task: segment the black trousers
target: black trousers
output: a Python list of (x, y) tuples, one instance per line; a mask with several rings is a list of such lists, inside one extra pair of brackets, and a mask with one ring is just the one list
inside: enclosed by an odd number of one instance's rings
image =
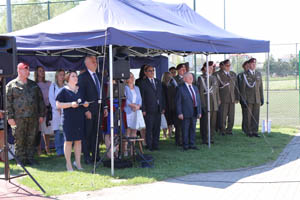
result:
[(146, 129), (146, 144), (149, 149), (158, 148), (159, 139), (160, 135), (161, 115), (161, 113), (159, 112), (155, 112), (157, 113), (146, 113), (145, 119)]
[(85, 124), (85, 134), (83, 138), (82, 145), (82, 149), (84, 154), (84, 158), (85, 160), (90, 159), (92, 158), (93, 160), (95, 157), (95, 152), (96, 154), (97, 152), (96, 157), (99, 158), (99, 144), (102, 138), (102, 132), (101, 127), (100, 125), (102, 124), (101, 120), (100, 120), (98, 140), (98, 144), (96, 148), (97, 134), (98, 113), (92, 113), (92, 119), (86, 119)]

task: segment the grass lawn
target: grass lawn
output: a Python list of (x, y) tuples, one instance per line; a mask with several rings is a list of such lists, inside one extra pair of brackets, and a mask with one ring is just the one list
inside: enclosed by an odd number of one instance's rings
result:
[[(133, 168), (120, 170), (116, 168), (114, 177), (110, 177), (111, 170), (102, 166), (98, 167), (95, 175), (91, 174), (92, 166), (83, 165), (85, 171), (66, 172), (65, 163), (64, 158), (53, 155), (47, 156), (43, 155), (39, 160), (40, 165), (27, 168), (47, 192), (47, 195), (57, 195), (79, 191), (96, 190), (115, 186), (148, 183), (161, 180), (168, 178), (199, 172), (204, 172), (234, 169), (260, 165), (276, 159), (285, 146), (298, 131), (296, 128), (273, 128), (271, 134), (265, 137), (274, 149), (273, 153), (270, 146), (264, 141), (263, 137), (259, 138), (248, 138), (238, 129), (234, 129), (234, 136), (221, 136), (217, 135), (215, 138), (215, 143), (210, 149), (205, 145), (198, 145), (199, 151), (191, 150), (183, 153), (180, 148), (175, 147), (173, 139), (161, 139), (160, 147), (160, 151), (151, 152), (155, 160), (155, 164), (154, 168), (140, 168), (136, 166)], [(31, 188), (38, 189), (30, 178), (27, 175), (24, 179), (19, 179), (19, 182)], [(10, 166), (12, 174), (21, 172), (19, 167), (12, 161)], [(3, 163), (0, 163), (0, 174), (3, 174)], [(197, 137), (197, 143), (200, 143), (198, 128)]]
[[(295, 90), (286, 90), (284, 91), (270, 91), (269, 96), (269, 118), (272, 122), (272, 126), (291, 127), (300, 127), (299, 103), (299, 91)], [(267, 110), (267, 105), (266, 103), (267, 99), (267, 95), (265, 91), (264, 95), (265, 103), (261, 108), (260, 113), (260, 124), (261, 126), (262, 120), (266, 120)], [(241, 108), (240, 104), (236, 104), (235, 109), (236, 109), (235, 118), (235, 125), (240, 125), (242, 118)]]

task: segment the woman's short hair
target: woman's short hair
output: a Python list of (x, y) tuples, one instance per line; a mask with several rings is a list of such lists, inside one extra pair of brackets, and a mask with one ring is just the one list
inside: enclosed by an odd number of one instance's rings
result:
[(68, 70), (70, 71), (66, 71), (65, 74), (65, 81), (68, 82), (69, 82), (69, 80), (71, 73), (75, 73), (77, 76), (77, 72), (74, 70)]

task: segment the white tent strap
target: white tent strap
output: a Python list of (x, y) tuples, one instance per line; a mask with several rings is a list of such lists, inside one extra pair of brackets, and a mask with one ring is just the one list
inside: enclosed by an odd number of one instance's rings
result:
[(202, 81), (205, 92), (204, 94), (208, 94), (209, 93), (209, 94), (213, 92), (213, 90), (212, 85), (209, 89), (209, 92), (208, 90), (207, 85), (206, 85), (204, 80), (202, 76), (200, 76), (201, 80)]
[(255, 87), (256, 83), (256, 81), (254, 81), (254, 82), (251, 86), (249, 83), (247, 79), (245, 74), (243, 74), (246, 85), (250, 88), (251, 88)]
[(217, 77), (220, 82), (222, 86), (219, 88), (222, 89), (230, 85), (229, 81), (228, 83), (224, 83), (221, 79), (218, 73), (217, 76)]

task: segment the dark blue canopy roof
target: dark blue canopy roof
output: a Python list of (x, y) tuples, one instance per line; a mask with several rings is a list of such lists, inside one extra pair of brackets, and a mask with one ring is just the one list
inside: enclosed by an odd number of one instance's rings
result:
[(14, 32), (8, 35), (16, 36), (18, 51), (36, 51), (55, 50), (94, 47), (112, 44), (133, 47), (139, 47), (152, 49), (182, 52), (231, 53), (244, 53), (269, 52), (269, 41), (247, 39), (228, 32), (216, 26), (192, 10), (185, 4), (173, 5), (162, 3), (154, 2), (150, 0), (87, 0), (76, 7), (50, 20), (29, 28)]

